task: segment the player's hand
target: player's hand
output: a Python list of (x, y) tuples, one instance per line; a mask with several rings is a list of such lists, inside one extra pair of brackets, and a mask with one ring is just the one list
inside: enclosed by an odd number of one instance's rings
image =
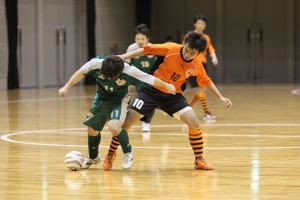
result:
[(231, 101), (229, 100), (231, 99), (225, 98), (223, 97), (221, 100), (223, 103), (224, 104), (228, 107), (226, 108), (229, 108), (233, 105)]
[(215, 66), (219, 65), (218, 64), (218, 60), (215, 56), (213, 59), (212, 57), (212, 64)]
[(168, 93), (175, 95), (176, 93), (176, 89), (174, 85), (172, 84), (168, 84), (167, 91), (168, 89)]
[(63, 87), (60, 89), (59, 88), (58, 94), (61, 98), (62, 97), (66, 96), (69, 90), (69, 88), (65, 86)]

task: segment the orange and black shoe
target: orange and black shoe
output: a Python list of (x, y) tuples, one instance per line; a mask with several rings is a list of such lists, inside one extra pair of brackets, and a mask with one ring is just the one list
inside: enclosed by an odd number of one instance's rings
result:
[(111, 170), (113, 165), (114, 160), (116, 156), (116, 154), (114, 153), (108, 153), (104, 161), (103, 165), (103, 169), (107, 171)]
[(215, 168), (207, 162), (205, 161), (203, 157), (201, 157), (195, 160), (195, 167), (194, 165), (195, 169), (211, 170), (212, 170)]

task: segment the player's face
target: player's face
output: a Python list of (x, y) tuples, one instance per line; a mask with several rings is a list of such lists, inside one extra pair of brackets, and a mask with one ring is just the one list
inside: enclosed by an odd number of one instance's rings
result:
[(112, 81), (116, 81), (120, 75), (119, 73), (118, 75), (109, 77), (104, 76), (104, 78), (109, 80)]
[(138, 48), (141, 48), (146, 45), (147, 45), (147, 44), (149, 40), (149, 38), (147, 36), (140, 33), (138, 33), (137, 35), (136, 33), (135, 40), (136, 44), (140, 47)]
[(201, 20), (197, 20), (197, 22), (193, 25), (195, 26), (195, 30), (200, 34), (202, 34), (204, 30), (206, 27), (206, 22)]
[(192, 60), (199, 54), (197, 53), (199, 53), (197, 49), (194, 49), (190, 48), (186, 43), (183, 47), (182, 54), (183, 59), (187, 61)]

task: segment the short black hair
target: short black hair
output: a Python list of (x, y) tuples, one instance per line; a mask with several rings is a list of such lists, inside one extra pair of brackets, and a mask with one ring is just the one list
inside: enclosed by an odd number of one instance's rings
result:
[(105, 78), (110, 80), (114, 80), (120, 75), (124, 68), (124, 62), (119, 56), (115, 55), (110, 55), (105, 58), (103, 62), (100, 71), (99, 69), (100, 74), (104, 76)]
[(150, 35), (150, 31), (146, 24), (140, 24), (134, 29), (134, 33), (135, 35), (140, 33), (141, 34), (146, 35), (146, 36), (148, 39)]
[(207, 23), (207, 19), (205, 15), (201, 14), (197, 14), (196, 16), (195, 14), (194, 20), (194, 24), (199, 20), (201, 20), (205, 22), (206, 23)]
[(189, 47), (193, 49), (197, 49), (199, 53), (200, 52), (203, 52), (205, 50), (207, 43), (206, 39), (201, 35), (193, 31), (192, 31), (188, 32), (188, 33), (185, 38), (185, 42)]

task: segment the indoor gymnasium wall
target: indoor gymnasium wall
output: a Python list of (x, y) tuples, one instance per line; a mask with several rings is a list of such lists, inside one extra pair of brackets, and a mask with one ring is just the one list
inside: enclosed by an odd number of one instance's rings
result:
[(165, 38), (169, 35), (173, 38), (175, 42), (180, 42), (184, 34), (189, 30), (193, 30), (193, 20), (195, 15), (199, 13), (206, 15), (208, 22), (206, 32), (214, 39), (214, 23), (215, 19), (214, 14), (214, 1), (210, 0), (166, 0), (162, 1), (158, 0), (153, 0), (152, 11), (151, 33), (152, 37), (152, 41), (157, 42), (164, 42)]
[(133, 0), (119, 1), (121, 0), (112, 0), (108, 1), (104, 0), (96, 0), (96, 53), (101, 55), (116, 54), (124, 53), (129, 45), (134, 42), (135, 15), (135, 1)]
[(296, 1), (296, 3), (295, 10), (299, 12), (295, 12), (296, 14), (296, 32), (296, 63), (296, 82), (299, 83), (300, 83), (300, 11), (300, 2), (298, 1)]
[[(300, 40), (299, 27), (299, 2), (294, 0), (196, 0), (153, 0), (151, 31), (151, 42), (164, 42), (165, 36), (171, 35), (175, 42), (181, 42), (183, 35), (189, 30), (193, 29), (193, 18), (195, 14), (202, 13), (206, 15), (208, 20), (207, 27), (205, 31), (210, 36), (215, 47), (219, 62), (219, 68), (208, 67), (209, 75), (215, 82), (228, 83), (293, 83), (295, 79), (294, 75), (296, 70), (295, 59), (297, 62), (297, 78), (299, 82), (299, 53)], [(294, 20), (295, 12), (297, 16), (297, 33), (295, 32)], [(295, 34), (297, 39), (297, 59), (295, 57)], [(275, 44), (274, 41), (278, 38), (281, 38)], [(297, 2), (297, 8), (293, 7)]]
[(8, 61), (8, 51), (7, 32), (6, 20), (5, 9), (5, 5), (4, 0), (0, 0), (0, 89), (6, 89), (7, 83), (7, 79)]

